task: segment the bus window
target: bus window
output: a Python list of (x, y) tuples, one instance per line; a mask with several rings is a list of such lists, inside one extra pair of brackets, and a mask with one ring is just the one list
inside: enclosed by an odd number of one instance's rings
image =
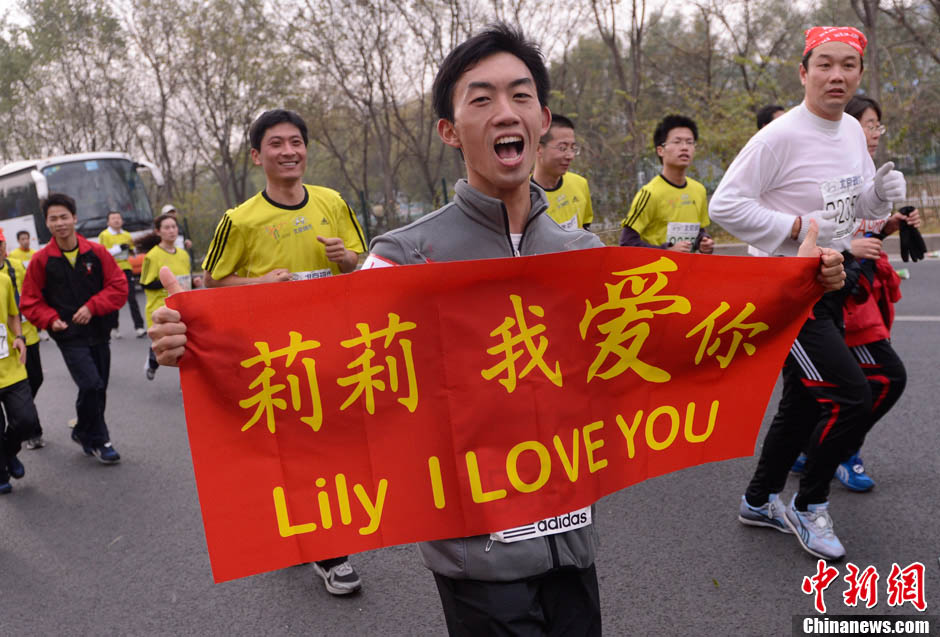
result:
[(25, 171), (6, 176), (0, 181), (0, 219), (11, 219), (28, 215), (32, 215), (38, 210), (40, 205), (35, 185), (29, 171)]
[(124, 219), (124, 228), (130, 232), (150, 229), (153, 217), (146, 191), (133, 163), (123, 159), (96, 159), (94, 160), (66, 162), (47, 167), (43, 170), (50, 192), (61, 192), (72, 196), (76, 201), (78, 221), (77, 230), (86, 237), (95, 237), (107, 224), (108, 211), (119, 211)]

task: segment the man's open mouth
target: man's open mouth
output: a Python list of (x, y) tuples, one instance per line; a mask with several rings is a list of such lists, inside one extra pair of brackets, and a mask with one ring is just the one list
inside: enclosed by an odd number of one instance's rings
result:
[(524, 142), (522, 137), (517, 135), (507, 135), (497, 139), (494, 146), (495, 151), (498, 157), (502, 160), (510, 162), (517, 159), (522, 155), (524, 148)]

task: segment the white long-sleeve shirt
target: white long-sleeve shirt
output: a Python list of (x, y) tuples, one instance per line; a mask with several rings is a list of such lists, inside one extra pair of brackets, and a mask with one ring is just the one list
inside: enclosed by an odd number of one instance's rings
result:
[(795, 217), (823, 209), (839, 210), (839, 227), (830, 246), (839, 250), (847, 249), (857, 218), (876, 219), (885, 217), (891, 210), (891, 202), (883, 202), (875, 195), (873, 180), (875, 168), (867, 149), (866, 137), (855, 117), (845, 115), (838, 121), (827, 120), (810, 113), (804, 102), (773, 121), (752, 137), (734, 160), (723, 177), (709, 204), (710, 217), (741, 240), (765, 254), (794, 256), (798, 251), (799, 243), (789, 238)]

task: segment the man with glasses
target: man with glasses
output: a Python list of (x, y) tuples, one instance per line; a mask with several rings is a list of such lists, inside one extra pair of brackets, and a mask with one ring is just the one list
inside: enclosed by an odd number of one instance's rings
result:
[(662, 248), (679, 252), (713, 253), (714, 242), (705, 230), (709, 223), (706, 192), (702, 184), (685, 176), (693, 160), (698, 136), (697, 127), (693, 119), (680, 115), (667, 115), (656, 127), (653, 138), (655, 150), (662, 165), (662, 172), (641, 188), (634, 198), (629, 213), (622, 222), (621, 246)]
[(551, 125), (547, 133), (541, 138), (537, 149), (535, 166), (531, 181), (544, 190), (549, 204), (547, 214), (565, 229), (581, 228), (588, 230), (593, 220), (593, 212), (589, 187), (586, 179), (574, 173), (567, 171), (574, 157), (580, 154), (581, 147), (575, 142), (574, 125), (569, 118), (553, 113)]

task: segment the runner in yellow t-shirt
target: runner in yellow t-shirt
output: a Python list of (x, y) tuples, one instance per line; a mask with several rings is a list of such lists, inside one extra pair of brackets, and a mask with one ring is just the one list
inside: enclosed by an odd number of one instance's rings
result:
[(641, 188), (634, 198), (630, 210), (622, 222), (620, 246), (655, 247), (681, 252), (712, 253), (714, 244), (706, 229), (710, 222), (707, 211), (707, 196), (703, 185), (685, 175), (694, 158), (698, 134), (697, 126), (692, 119), (679, 115), (667, 115), (657, 126), (653, 135), (655, 149), (662, 165), (662, 172)]
[(31, 237), (29, 231), (25, 230), (19, 230), (16, 235), (18, 247), (9, 252), (9, 256), (17, 259), (21, 261), (24, 267), (28, 267), (29, 262), (32, 257), (37, 251), (31, 248)]
[[(125, 275), (128, 285), (128, 293), (127, 302), (135, 328), (136, 337), (142, 338), (146, 333), (137, 300), (131, 265), (128, 260), (129, 256), (134, 253), (134, 241), (130, 234), (123, 229), (123, 219), (120, 212), (113, 211), (108, 213), (108, 225), (98, 236), (98, 240), (111, 254)], [(118, 325), (111, 332), (112, 338), (121, 338)]]
[(26, 347), (21, 328), (20, 316), (12, 280), (7, 276), (0, 276), (0, 315), (5, 321), (0, 323), (0, 404), (3, 408), (0, 413), (0, 462), (0, 494), (8, 494), (13, 490), (9, 478), (20, 479), (25, 476), (25, 468), (17, 457), (23, 441), (30, 437), (38, 425), (38, 417), (32, 397), (25, 367)]
[[(43, 373), (40, 356), (39, 335), (37, 328), (21, 315), (20, 317), (22, 333), (24, 337), (27, 350), (25, 365), (31, 393), (33, 400), (43, 382)], [(6, 253), (6, 242), (4, 234), (0, 228), (0, 267), (9, 278), (13, 286), (14, 297), (18, 307), (20, 294), (26, 274), (26, 269), (21, 261)], [(27, 449), (37, 449), (43, 447), (42, 429), (37, 416), (35, 431), (30, 433), (24, 444)]]
[[(306, 166), (308, 137), (306, 124), (296, 112), (274, 109), (261, 114), (252, 125), (249, 132), (252, 161), (263, 169), (266, 181), (264, 190), (239, 206), (225, 213), (216, 230), (203, 265), (207, 287), (226, 286), (308, 279), (352, 272), (358, 263), (358, 253), (365, 252), (365, 242), (357, 220), (351, 209), (337, 192), (326, 188), (302, 184)], [(313, 570), (323, 581), (328, 592), (335, 595), (349, 594), (361, 589), (361, 580), (345, 556), (314, 562)]]
[[(145, 310), (148, 328), (152, 325), (152, 315), (155, 310), (164, 305), (167, 294), (159, 278), (160, 269), (165, 266), (174, 274), (185, 291), (201, 285), (201, 278), (192, 278), (191, 259), (185, 249), (176, 247), (175, 243), (179, 233), (178, 224), (173, 215), (165, 213), (157, 217), (154, 223), (155, 230), (160, 239), (160, 243), (154, 247), (146, 254), (142, 266), (140, 281), (145, 291), (147, 301)], [(153, 380), (158, 364), (153, 350), (149, 349), (146, 373), (148, 380)]]
[(580, 146), (575, 142), (574, 124), (570, 119), (561, 115), (553, 114), (549, 131), (541, 138), (537, 149), (536, 162), (532, 177), (533, 182), (544, 190), (549, 203), (549, 209), (545, 212), (561, 226), (567, 229), (582, 228), (588, 230), (593, 220), (593, 211), (588, 182), (581, 176), (568, 171), (571, 162), (580, 152)]

